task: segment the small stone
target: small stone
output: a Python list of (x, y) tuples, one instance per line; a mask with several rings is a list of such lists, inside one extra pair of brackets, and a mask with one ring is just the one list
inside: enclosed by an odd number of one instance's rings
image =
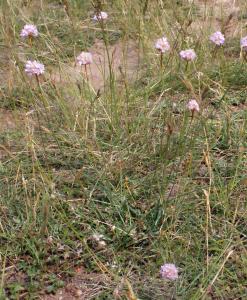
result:
[(78, 297), (82, 296), (83, 292), (79, 289), (75, 291), (75, 296)]

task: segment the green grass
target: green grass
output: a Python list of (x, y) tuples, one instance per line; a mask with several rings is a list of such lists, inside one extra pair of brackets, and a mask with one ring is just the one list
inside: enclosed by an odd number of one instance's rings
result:
[[(72, 279), (78, 267), (84, 267), (87, 273), (106, 273), (112, 282), (96, 299), (113, 299), (114, 290), (119, 286), (121, 299), (245, 299), (247, 295), (247, 227), (246, 204), (247, 180), (246, 175), (247, 159), (246, 62), (240, 54), (239, 42), (240, 36), (227, 35), (227, 44), (215, 54), (206, 34), (190, 28), (188, 20), (199, 20), (203, 17), (196, 2), (178, 1), (172, 7), (169, 1), (146, 1), (126, 1), (120, 0), (104, 2), (102, 8), (110, 14), (104, 29), (90, 20), (95, 11), (91, 1), (69, 1), (69, 16), (60, 1), (32, 1), (26, 8), (21, 1), (0, 2), (1, 18), (0, 47), (9, 50), (4, 58), (9, 67), (1, 84), (1, 108), (13, 112), (18, 118), (19, 127), (0, 130), (0, 251), (1, 273), (0, 299), (36, 299), (46, 293), (54, 293)], [(75, 55), (94, 47), (95, 40), (102, 40), (109, 49), (121, 42), (135, 41), (140, 62), (135, 80), (122, 79), (116, 74), (105, 80), (106, 88), (99, 93), (89, 86), (81, 76), (75, 80), (62, 74), (65, 83), (53, 82), (50, 76), (60, 66), (73, 66)], [(28, 79), (24, 73), (24, 65), (27, 58), (38, 59), (45, 64), (46, 74), (39, 84)], [(153, 47), (155, 40), (166, 33), (172, 45), (172, 51), (164, 57), (163, 70)], [(19, 38), (19, 31), (27, 21), (38, 25), (41, 36), (30, 45)], [(159, 270), (163, 263), (175, 263), (179, 270), (179, 278), (175, 283), (160, 279)], [(199, 58), (188, 66), (178, 58), (179, 50), (194, 47)], [(202, 110), (192, 118), (186, 107), (188, 100), (196, 96)], [(103, 234), (106, 247), (100, 247), (92, 238), (94, 234)], [(213, 32), (208, 22), (205, 32)], [(244, 23), (239, 15), (238, 22), (244, 29)], [(246, 8), (245, 1), (240, 1), (242, 9)], [(136, 298), (130, 296), (131, 285)], [(130, 286), (125, 282), (122, 286), (123, 278), (127, 278)], [(207, 21), (217, 16), (207, 15)]]

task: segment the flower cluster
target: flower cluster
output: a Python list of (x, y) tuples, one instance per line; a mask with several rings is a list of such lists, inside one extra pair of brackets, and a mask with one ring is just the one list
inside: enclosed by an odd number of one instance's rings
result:
[(170, 50), (170, 45), (166, 37), (165, 36), (163, 37), (158, 39), (155, 44), (155, 47), (159, 52), (164, 53)]
[(218, 46), (220, 46), (224, 44), (225, 42), (225, 38), (223, 34), (219, 31), (218, 31), (214, 33), (210, 36), (210, 41), (217, 45)]
[(28, 76), (38, 76), (44, 73), (45, 69), (44, 65), (41, 63), (35, 60), (34, 61), (28, 60), (25, 66), (25, 72), (26, 72)]
[(36, 26), (31, 24), (26, 24), (23, 28), (20, 34), (20, 36), (23, 38), (32, 37), (36, 37), (40, 34), (39, 33)]
[(92, 64), (93, 60), (92, 54), (89, 52), (81, 52), (80, 55), (77, 56), (76, 60), (78, 65), (82, 66), (83, 65), (87, 65)]
[(174, 280), (178, 279), (178, 271), (177, 267), (173, 264), (169, 263), (162, 265), (160, 271), (161, 277), (165, 279)]
[(247, 51), (247, 36), (246, 36), (242, 38), (240, 42), (241, 49), (245, 51)]
[[(25, 71), (28, 76), (40, 76), (45, 72), (45, 68), (43, 64), (35, 60), (27, 60), (25, 67)], [(21, 31), (20, 36), (23, 38), (30, 38), (37, 37), (39, 34), (38, 30), (36, 26), (32, 24), (26, 24)], [(155, 45), (155, 49), (162, 54), (168, 52), (171, 48), (170, 44), (166, 36), (164, 36), (156, 40)], [(76, 57), (76, 61), (78, 65), (83, 66), (89, 65), (93, 63), (93, 55), (89, 52), (82, 52)], [(187, 49), (179, 52), (180, 58), (188, 62), (196, 60), (197, 56), (194, 49)], [(218, 46), (224, 45), (225, 41), (225, 37), (223, 33), (219, 31), (215, 31), (209, 38), (211, 42)], [(192, 99), (187, 103), (187, 107), (192, 113), (201, 111), (198, 102), (194, 99)], [(163, 276), (168, 276), (172, 270), (177, 274), (174, 270), (175, 266), (172, 264), (166, 264), (161, 268)], [(108, 14), (104, 10), (94, 15), (93, 20), (96, 21), (103, 21), (108, 18)], [(247, 52), (247, 35), (241, 39), (240, 43), (241, 49)], [(175, 277), (178, 275), (174, 275)]]
[(195, 60), (197, 56), (194, 50), (192, 49), (186, 49), (188, 50), (184, 50), (180, 51), (180, 57), (183, 59), (187, 61), (191, 61)]
[[(165, 36), (163, 37), (158, 39), (155, 44), (155, 47), (160, 53), (164, 53), (170, 50), (170, 45), (166, 37)], [(225, 42), (225, 38), (224, 34), (220, 31), (215, 31), (209, 38), (209, 40), (213, 43), (218, 46), (222, 46)], [(195, 60), (197, 56), (194, 50), (195, 49), (188, 49), (184, 50), (181, 50), (179, 54), (182, 59), (187, 61), (191, 61)], [(240, 43), (241, 47), (244, 51), (247, 51), (247, 36), (246, 36), (242, 38)]]
[[(168, 39), (164, 36), (163, 37), (158, 39), (155, 44), (155, 48), (162, 54), (169, 51), (171, 47), (170, 46)], [(180, 51), (180, 57), (185, 60), (188, 61), (192, 61), (197, 57), (195, 51), (192, 49), (186, 49), (188, 50), (184, 50)]]
[(192, 99), (188, 102), (187, 107), (190, 111), (195, 112), (195, 111), (199, 112), (200, 110), (198, 102), (194, 99)]
[(102, 21), (107, 19), (108, 18), (108, 14), (105, 12), (102, 11), (100, 12), (95, 15), (94, 14), (93, 20), (96, 21)]

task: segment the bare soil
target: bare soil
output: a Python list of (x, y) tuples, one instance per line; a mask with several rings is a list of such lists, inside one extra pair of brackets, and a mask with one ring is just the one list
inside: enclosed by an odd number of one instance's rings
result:
[(111, 286), (111, 282), (110, 278), (103, 274), (87, 273), (83, 268), (79, 268), (75, 277), (68, 281), (65, 287), (58, 290), (55, 295), (46, 295), (41, 298), (43, 300), (71, 300), (75, 299), (86, 300), (94, 299), (98, 296), (106, 289), (107, 289)]
[(56, 70), (51, 74), (51, 79), (58, 83), (64, 84), (84, 79), (86, 81), (97, 91), (103, 89), (108, 81), (110, 74), (110, 69), (114, 75), (115, 79), (121, 80), (122, 79), (132, 80), (135, 76), (138, 69), (138, 50), (136, 44), (132, 41), (124, 42), (120, 41), (113, 45), (108, 46), (107, 48), (102, 40), (96, 40), (93, 46), (89, 50), (93, 55), (93, 63), (85, 68), (77, 65), (73, 62), (67, 63), (61, 66), (60, 70)]

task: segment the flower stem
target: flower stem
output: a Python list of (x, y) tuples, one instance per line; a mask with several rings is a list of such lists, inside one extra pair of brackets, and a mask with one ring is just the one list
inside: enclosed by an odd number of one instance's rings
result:
[(163, 54), (161, 51), (160, 58), (160, 67), (162, 71), (163, 65)]

